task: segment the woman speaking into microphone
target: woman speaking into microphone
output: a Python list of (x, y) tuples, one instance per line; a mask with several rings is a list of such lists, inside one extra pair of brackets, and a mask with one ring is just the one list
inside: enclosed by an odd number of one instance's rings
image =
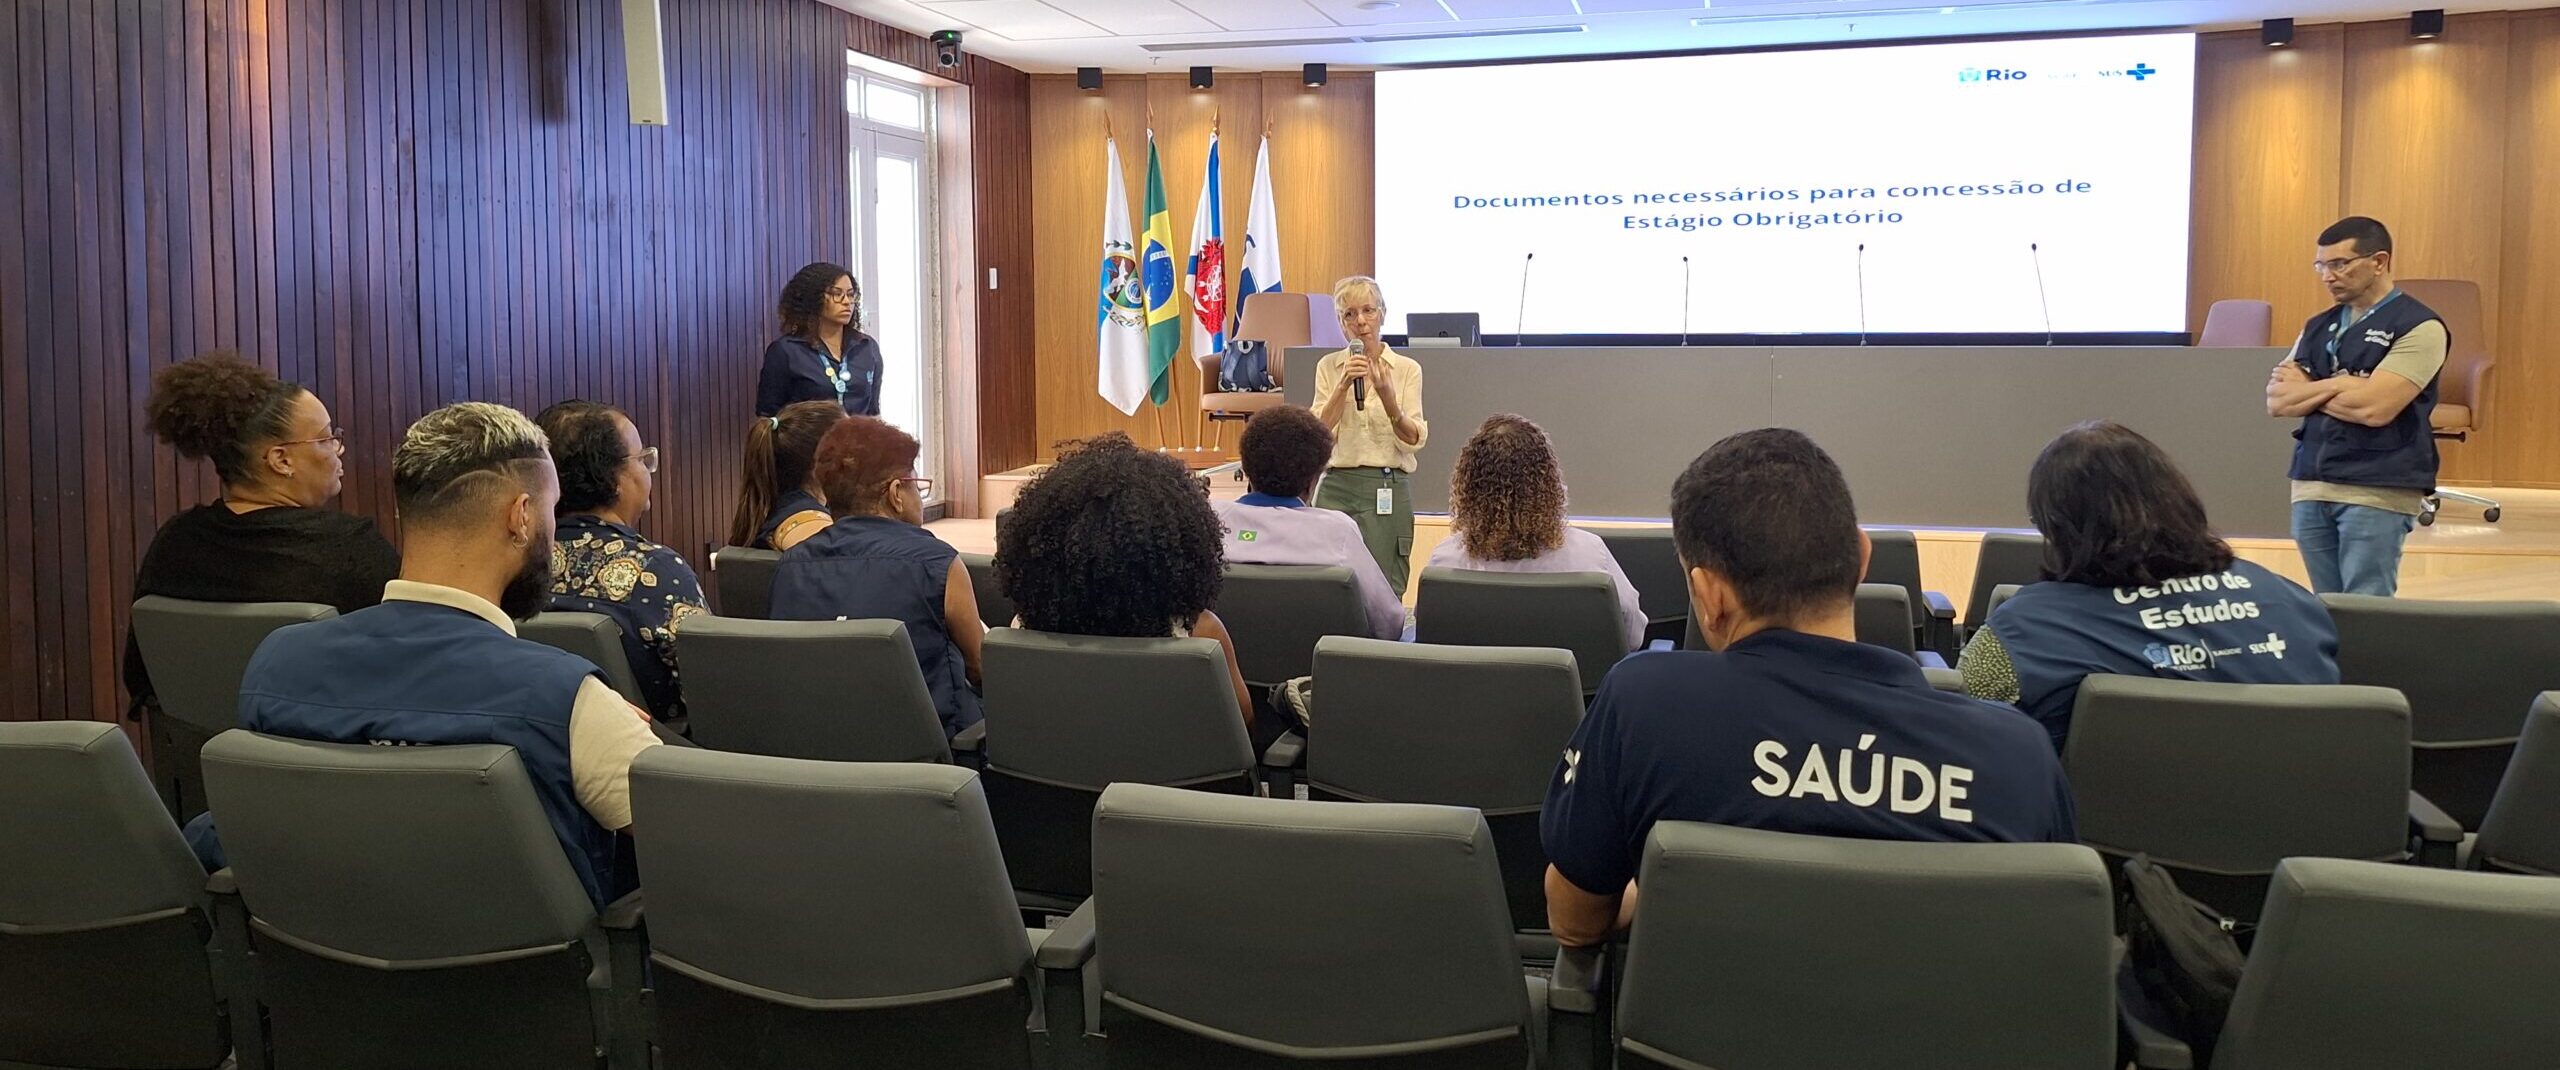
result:
[(1386, 307), (1376, 279), (1353, 275), (1336, 283), (1331, 294), (1349, 347), (1323, 357), (1317, 365), (1313, 410), (1336, 436), (1329, 465), (1312, 504), (1350, 514), (1360, 528), (1366, 546), (1398, 595), (1407, 588), (1413, 537), (1409, 482), (1428, 431), (1422, 403), (1422, 370), (1416, 362), (1390, 351), (1379, 339)]

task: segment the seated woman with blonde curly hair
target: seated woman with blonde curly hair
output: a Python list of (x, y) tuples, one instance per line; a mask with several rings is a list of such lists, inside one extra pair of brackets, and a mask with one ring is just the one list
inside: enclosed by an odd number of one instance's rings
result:
[(1451, 537), (1437, 546), (1424, 567), (1503, 572), (1601, 572), (1609, 576), (1618, 594), (1624, 643), (1630, 651), (1641, 645), (1647, 621), (1635, 591), (1605, 543), (1596, 534), (1568, 525), (1566, 485), (1551, 441), (1542, 428), (1521, 415), (1505, 413), (1489, 417), (1461, 449), (1450, 481)]

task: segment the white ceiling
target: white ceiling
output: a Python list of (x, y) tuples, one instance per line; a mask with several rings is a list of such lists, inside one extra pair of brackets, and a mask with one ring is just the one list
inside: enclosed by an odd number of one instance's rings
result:
[[(2224, 28), (2290, 16), (2305, 24), (2405, 16), (2413, 0), (1120, 0), (824, 0), (838, 7), (920, 35), (947, 28), (964, 31), (964, 49), (1034, 72), (1065, 72), (1084, 65), (1116, 72), (1179, 71), (1196, 64), (1231, 70), (1284, 70), (1311, 61), (1358, 68), (1427, 63), (1976, 35), (2173, 27)], [(2477, 3), (2454, 11), (2546, 6), (2547, 0), (2517, 4)]]

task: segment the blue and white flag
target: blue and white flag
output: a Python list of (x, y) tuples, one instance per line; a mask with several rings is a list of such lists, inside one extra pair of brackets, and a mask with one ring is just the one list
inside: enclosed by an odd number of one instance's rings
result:
[(1106, 138), (1107, 175), (1097, 309), (1098, 355), (1098, 389), (1102, 397), (1126, 415), (1133, 415), (1150, 389), (1149, 355), (1145, 331), (1146, 301), (1120, 160), (1114, 139)]
[(1213, 127), (1203, 185), (1191, 227), (1191, 247), (1186, 272), (1191, 311), (1188, 335), (1191, 353), (1196, 357), (1223, 353), (1225, 347), (1227, 303), (1222, 201), (1222, 175), (1217, 134)]
[(1257, 154), (1256, 171), (1245, 231), (1241, 272), (1233, 304), (1235, 322), (1240, 323), (1241, 312), (1251, 294), (1280, 291), (1283, 287), (1276, 208), (1272, 191), (1268, 135), (1264, 135)]

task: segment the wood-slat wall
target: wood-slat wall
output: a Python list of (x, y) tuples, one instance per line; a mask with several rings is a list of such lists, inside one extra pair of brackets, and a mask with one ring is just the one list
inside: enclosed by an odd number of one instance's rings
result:
[[(737, 452), (779, 283), (809, 259), (851, 260), (843, 63), (848, 46), (932, 71), (928, 43), (811, 0), (666, 0), (663, 9), (672, 127), (630, 126), (616, 0), (16, 0), (0, 8), (0, 558), (7, 562), (0, 718), (114, 716), (118, 657), (134, 565), (160, 522), (217, 493), (211, 470), (152, 442), (140, 414), (153, 369), (211, 348), (234, 347), (315, 391), (350, 431), (343, 508), (392, 525), (387, 456), (410, 420), (451, 400), (490, 400), (530, 411), (573, 395), (620, 404), (667, 456), (643, 530), (694, 557), (723, 531), (736, 487)], [(1025, 267), (977, 302), (992, 339), (1028, 332), (1028, 78), (974, 57), (955, 74), (973, 90), (972, 140), (993, 158), (974, 178), (983, 228), (974, 241)], [(988, 412), (980, 447), (993, 460), (1030, 457), (1028, 347), (968, 353), (981, 379), (1018, 394), (1019, 417)]]

